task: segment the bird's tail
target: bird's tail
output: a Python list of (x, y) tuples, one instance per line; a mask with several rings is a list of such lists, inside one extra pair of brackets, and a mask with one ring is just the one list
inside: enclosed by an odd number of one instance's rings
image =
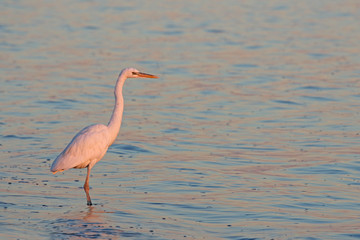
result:
[(51, 173), (56, 174), (57, 172), (61, 172), (65, 170), (56, 170), (58, 171), (54, 171)]

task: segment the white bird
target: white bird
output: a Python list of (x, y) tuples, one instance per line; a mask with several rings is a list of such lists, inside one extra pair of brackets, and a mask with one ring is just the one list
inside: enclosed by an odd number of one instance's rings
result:
[(67, 146), (57, 157), (54, 161), (51, 167), (51, 170), (54, 174), (72, 168), (87, 168), (87, 176), (83, 187), (87, 198), (87, 205), (92, 205), (91, 199), (89, 193), (89, 178), (92, 167), (99, 161), (100, 161), (107, 151), (108, 147), (112, 145), (116, 138), (120, 129), (124, 107), (124, 103), (122, 91), (126, 78), (158, 78), (157, 76), (140, 72), (136, 69), (132, 68), (125, 68), (120, 73), (116, 83), (114, 92), (115, 98), (115, 104), (113, 112), (108, 125), (98, 124), (88, 126), (81, 130), (71, 141)]

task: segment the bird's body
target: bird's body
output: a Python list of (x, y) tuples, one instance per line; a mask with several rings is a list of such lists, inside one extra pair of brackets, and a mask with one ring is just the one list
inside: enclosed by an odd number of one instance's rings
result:
[(147, 77), (148, 78), (157, 78), (156, 76), (139, 72), (138, 70), (131, 68), (122, 69), (115, 86), (115, 104), (112, 116), (107, 126), (102, 124), (91, 125), (81, 130), (58, 156), (54, 161), (51, 167), (51, 171), (54, 173), (60, 172), (72, 168), (87, 168), (87, 176), (85, 181), (84, 188), (87, 198), (87, 204), (92, 205), (89, 193), (89, 177), (91, 169), (97, 162), (101, 160), (116, 138), (120, 129), (124, 106), (122, 91), (123, 86), (127, 78)]
[(107, 150), (110, 145), (110, 138), (107, 126), (101, 124), (97, 124), (86, 127), (77, 134), (63, 151), (55, 160), (52, 166), (51, 170), (55, 173), (59, 171), (63, 171), (72, 168), (84, 168), (90, 165), (95, 165), (105, 154)]

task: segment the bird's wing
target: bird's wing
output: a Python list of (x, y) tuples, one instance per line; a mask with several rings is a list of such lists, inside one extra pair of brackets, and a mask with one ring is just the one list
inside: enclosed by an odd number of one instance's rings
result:
[(72, 168), (84, 168), (88, 166), (91, 162), (96, 161), (92, 164), (94, 164), (102, 158), (105, 154), (109, 146), (109, 135), (108, 131), (107, 126), (101, 124), (97, 124), (86, 127), (77, 134), (63, 151), (55, 160), (52, 165), (51, 170), (53, 172), (61, 171), (66, 170)]

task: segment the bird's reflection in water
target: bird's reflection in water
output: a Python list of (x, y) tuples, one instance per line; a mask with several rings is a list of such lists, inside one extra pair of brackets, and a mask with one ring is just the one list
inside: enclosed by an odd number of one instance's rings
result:
[(83, 217), (83, 220), (86, 222), (91, 222), (95, 220), (95, 221), (99, 221), (101, 218), (100, 214), (97, 214), (94, 209), (96, 207), (92, 206), (89, 206), (87, 212), (86, 211)]
[(115, 213), (111, 211), (107, 211), (100, 209), (100, 208), (93, 205), (87, 207), (87, 211), (83, 211), (81, 215), (83, 220), (86, 222), (92, 223), (96, 222), (97, 223), (103, 223), (107, 221), (104, 221), (105, 214), (110, 213)]
[(114, 213), (112, 212), (108, 212), (101, 209), (97, 206), (88, 206), (86, 210), (74, 213), (70, 215), (67, 219), (63, 219), (57, 222), (57, 231), (55, 235), (59, 237), (64, 235), (69, 236), (75, 236), (80, 239), (99, 238), (110, 238), (124, 235), (124, 231), (120, 230), (120, 226), (116, 226), (110, 225), (106, 213)]

